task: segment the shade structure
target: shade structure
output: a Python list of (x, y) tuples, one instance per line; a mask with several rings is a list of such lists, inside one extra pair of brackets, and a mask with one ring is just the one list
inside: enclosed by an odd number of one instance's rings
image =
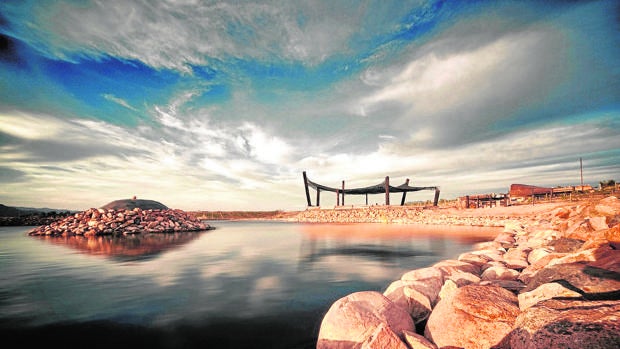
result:
[[(404, 199), (407, 192), (415, 192), (425, 190), (431, 190), (435, 191), (435, 197), (434, 204), (436, 207), (440, 191), (438, 186), (409, 186), (409, 180), (402, 184), (397, 186), (393, 186), (389, 184), (389, 176), (386, 176), (382, 182), (378, 184), (365, 187), (353, 188), (344, 188), (344, 180), (342, 188), (337, 188), (324, 185), (315, 182), (308, 179), (305, 170), (303, 174), (305, 188), (308, 206), (312, 206), (308, 189), (309, 187), (315, 189), (317, 192), (317, 207), (319, 204), (319, 195), (321, 191), (333, 192), (343, 196), (343, 200), (342, 204), (344, 205), (344, 195), (360, 195), (377, 194), (386, 193), (386, 204), (389, 205), (389, 193), (403, 193), (403, 200), (401, 200), (401, 205), (404, 205)], [(339, 205), (340, 201), (336, 204)]]

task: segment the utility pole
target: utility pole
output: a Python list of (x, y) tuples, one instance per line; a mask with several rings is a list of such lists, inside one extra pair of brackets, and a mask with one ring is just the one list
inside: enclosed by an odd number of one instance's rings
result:
[(583, 191), (583, 170), (582, 159), (580, 156), (580, 177), (581, 191)]

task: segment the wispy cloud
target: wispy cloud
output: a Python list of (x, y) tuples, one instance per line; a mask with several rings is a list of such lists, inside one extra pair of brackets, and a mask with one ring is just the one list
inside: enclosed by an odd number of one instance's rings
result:
[(133, 107), (126, 101), (111, 94), (104, 94), (101, 96), (105, 99), (120, 105), (126, 108), (134, 111), (138, 111), (137, 109)]

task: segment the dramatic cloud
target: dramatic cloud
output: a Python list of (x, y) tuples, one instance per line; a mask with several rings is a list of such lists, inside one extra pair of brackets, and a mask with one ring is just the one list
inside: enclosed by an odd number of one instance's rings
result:
[[(0, 202), (12, 205), (83, 209), (132, 195), (155, 199), (182, 209), (304, 209), (305, 203), (300, 173), (305, 170), (317, 182), (335, 186), (345, 179), (349, 187), (377, 184), (388, 174), (397, 184), (408, 178), (416, 185), (439, 185), (445, 198), (479, 192), (505, 192), (511, 183), (561, 185), (577, 183), (578, 159), (583, 158), (585, 180), (593, 185), (619, 174), (620, 39), (617, 1), (535, 2), (352, 1), (249, 1), (38, 1), (0, 2), (0, 75)], [(258, 289), (276, 280), (257, 280)], [(423, 192), (410, 199), (428, 199)]]

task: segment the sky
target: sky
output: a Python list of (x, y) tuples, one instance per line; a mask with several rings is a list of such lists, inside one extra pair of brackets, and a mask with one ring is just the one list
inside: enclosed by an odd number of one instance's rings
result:
[[(579, 185), (581, 180), (596, 187), (601, 180), (620, 180), (620, 7), (619, 1), (315, 1), (87, 0), (83, 1), (7, 0), (0, 2), (0, 203), (12, 206), (45, 207), (79, 210), (101, 206), (113, 200), (134, 197), (159, 201), (170, 207), (187, 210), (301, 210), (307, 208), (302, 171), (314, 182), (338, 188), (344, 180), (348, 188), (378, 184), (387, 176), (397, 185), (410, 178), (410, 186), (440, 186), (442, 199), (450, 199), (469, 194), (506, 193), (512, 183), (546, 186)], [(433, 191), (408, 193), (409, 201), (433, 200)], [(336, 200), (322, 193), (321, 205), (334, 206)], [(346, 204), (364, 203), (364, 197), (349, 197)], [(381, 194), (368, 200), (382, 204)]]

